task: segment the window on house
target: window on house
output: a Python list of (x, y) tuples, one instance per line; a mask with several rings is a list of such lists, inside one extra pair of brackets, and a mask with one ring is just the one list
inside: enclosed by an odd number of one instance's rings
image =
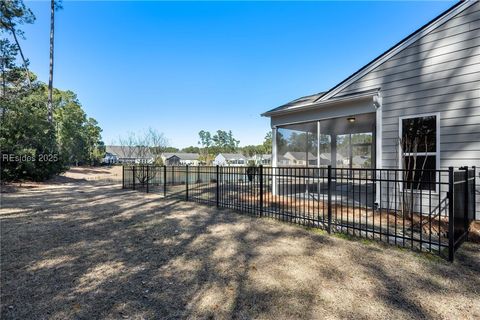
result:
[(438, 120), (436, 115), (429, 115), (420, 117), (404, 118), (401, 121), (401, 164), (403, 169), (406, 169), (403, 179), (405, 179), (404, 188), (418, 190), (436, 190), (436, 175), (438, 151), (437, 130), (437, 122)]

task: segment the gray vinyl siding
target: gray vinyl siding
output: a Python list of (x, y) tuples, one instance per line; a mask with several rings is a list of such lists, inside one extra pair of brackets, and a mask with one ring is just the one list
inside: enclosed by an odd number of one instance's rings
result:
[[(480, 3), (477, 2), (445, 23), (421, 38), (364, 76), (337, 93), (335, 97), (380, 87), (383, 100), (382, 111), (382, 123), (383, 141), (382, 164), (384, 168), (394, 168), (398, 166), (398, 149), (399, 117), (428, 113), (440, 113), (440, 168), (445, 169), (451, 166), (477, 166), (480, 170)], [(480, 180), (477, 173), (477, 219), (480, 219)]]

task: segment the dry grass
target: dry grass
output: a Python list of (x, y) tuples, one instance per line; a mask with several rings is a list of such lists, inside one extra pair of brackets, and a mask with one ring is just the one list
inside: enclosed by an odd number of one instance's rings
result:
[(320, 319), (415, 318), (480, 319), (480, 248), (479, 244), (465, 243), (458, 253), (456, 262), (452, 264), (435, 257), (362, 241), (350, 241), (268, 219), (260, 219), (196, 204), (163, 199), (158, 195), (121, 190), (119, 186), (88, 182), (58, 184), (48, 184), (28, 189), (18, 188), (16, 192), (2, 194), (1, 225), (1, 319), (96, 319), (249, 318), (272, 319), (315, 318)]

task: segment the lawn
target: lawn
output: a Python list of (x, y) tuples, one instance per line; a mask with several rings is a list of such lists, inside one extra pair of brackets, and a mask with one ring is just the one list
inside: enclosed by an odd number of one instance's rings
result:
[(355, 318), (415, 318), (480, 319), (480, 244), (465, 243), (459, 251), (453, 264), (431, 255), (417, 253), (367, 241), (353, 241), (266, 218), (256, 218), (221, 209), (170, 199), (163, 199), (160, 195), (121, 190), (120, 186), (101, 182), (78, 180), (71, 176), (53, 183), (26, 185), (2, 194), (1, 223), (1, 319), (83, 319), (264, 318), (271, 319), (312, 318), (324, 319)]

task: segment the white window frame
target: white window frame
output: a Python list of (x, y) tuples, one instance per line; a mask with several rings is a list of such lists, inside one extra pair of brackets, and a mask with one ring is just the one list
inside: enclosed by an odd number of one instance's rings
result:
[[(401, 140), (403, 136), (403, 127), (402, 123), (404, 119), (410, 119), (427, 117), (432, 116), (436, 117), (436, 152), (425, 152), (419, 155), (432, 156), (436, 156), (435, 160), (435, 170), (440, 170), (440, 127), (440, 112), (436, 112), (432, 113), (426, 113), (403, 116), (399, 117), (398, 124), (399, 135), (398, 148), (398, 153), (399, 157), (398, 162), (398, 168), (403, 169), (403, 163), (402, 159), (404, 155), (409, 156), (413, 153), (403, 153), (402, 149)], [(439, 189), (438, 180), (435, 186), (435, 190), (430, 190), (437, 194)], [(413, 192), (421, 193), (429, 192), (429, 190), (413, 190)], [(400, 191), (404, 190), (403, 187), (403, 183), (400, 183)], [(407, 190), (412, 191), (409, 189), (404, 189)]]

